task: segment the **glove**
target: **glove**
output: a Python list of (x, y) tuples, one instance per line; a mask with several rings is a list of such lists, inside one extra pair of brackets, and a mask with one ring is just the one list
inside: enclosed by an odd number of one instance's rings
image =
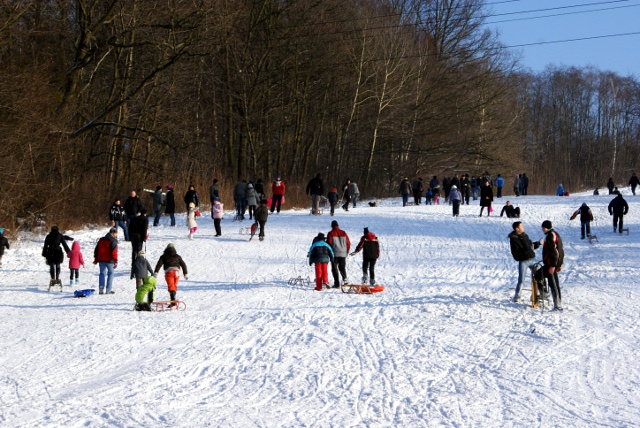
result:
[(539, 244), (542, 245), (544, 244), (544, 238), (542, 238), (539, 240)]
[(117, 263), (114, 263), (113, 268), (116, 269), (117, 267)]
[(157, 273), (156, 271), (153, 275), (154, 278), (157, 278)]
[(98, 262), (94, 260), (93, 263), (95, 265), (99, 264), (98, 263)]
[(188, 275), (185, 274), (184, 277), (185, 280), (188, 280)]
[(561, 272), (562, 270), (562, 268), (561, 267), (557, 267), (556, 270), (557, 272)]
[(348, 255), (353, 256), (357, 253), (356, 252), (352, 252)]

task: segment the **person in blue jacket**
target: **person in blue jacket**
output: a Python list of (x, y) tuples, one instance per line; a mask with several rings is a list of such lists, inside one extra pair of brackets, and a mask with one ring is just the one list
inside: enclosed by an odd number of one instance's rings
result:
[(309, 259), (309, 265), (315, 264), (316, 279), (315, 280), (316, 284), (315, 291), (322, 291), (324, 284), (329, 288), (328, 271), (328, 263), (334, 261), (334, 254), (332, 248), (325, 240), (325, 236), (323, 233), (319, 233), (314, 239), (307, 256)]
[(497, 189), (497, 193), (496, 197), (499, 198), (503, 197), (502, 196), (502, 189), (504, 186), (504, 179), (499, 173), (497, 177), (495, 180), (494, 184), (496, 185)]

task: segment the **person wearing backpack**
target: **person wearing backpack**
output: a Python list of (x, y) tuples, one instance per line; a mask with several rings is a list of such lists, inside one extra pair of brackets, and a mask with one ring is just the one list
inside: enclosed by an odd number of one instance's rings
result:
[(320, 173), (317, 173), (316, 176), (309, 181), (306, 187), (306, 194), (311, 196), (312, 208), (312, 215), (319, 215), (320, 213), (319, 209), (320, 199), (324, 192), (324, 186), (322, 178)]
[(362, 269), (363, 275), (362, 280), (362, 284), (368, 284), (372, 287), (376, 286), (375, 275), (375, 265), (380, 253), (379, 242), (375, 234), (371, 233), (367, 227), (365, 227), (363, 236), (361, 238), (354, 252), (350, 253), (351, 257), (362, 250), (363, 250), (363, 260)]
[(543, 270), (545, 276), (548, 282), (554, 304), (554, 310), (562, 311), (562, 300), (561, 291), (559, 283), (558, 272), (560, 272), (563, 263), (564, 255), (563, 245), (561, 237), (553, 228), (551, 221), (545, 219), (541, 226), (542, 232), (546, 235), (542, 240), (543, 247), (542, 256), (544, 265)]

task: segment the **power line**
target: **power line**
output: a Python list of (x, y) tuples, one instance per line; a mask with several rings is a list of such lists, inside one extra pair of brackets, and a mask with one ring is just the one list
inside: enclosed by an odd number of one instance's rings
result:
[(621, 9), (626, 8), (636, 7), (640, 6), (640, 4), (633, 5), (615, 6), (613, 7), (596, 9), (580, 11), (572, 12), (567, 12), (555, 14), (530, 17), (526, 17), (518, 18), (487, 22), (488, 25), (500, 23), (511, 22), (523, 21), (528, 20), (539, 19), (553, 17), (569, 15), (575, 15), (585, 13), (604, 11)]
[(573, 42), (589, 40), (598, 39), (629, 36), (640, 35), (640, 32), (631, 32), (627, 33), (624, 33), (595, 36), (585, 37), (572, 39), (556, 40), (551, 41), (537, 42), (506, 46), (503, 48), (512, 48), (532, 46), (539, 45), (553, 44)]

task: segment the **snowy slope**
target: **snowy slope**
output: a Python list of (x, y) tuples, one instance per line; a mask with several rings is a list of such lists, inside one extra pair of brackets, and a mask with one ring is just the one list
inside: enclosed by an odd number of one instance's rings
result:
[[(519, 305), (511, 302), (518, 269), (510, 255), (507, 236), (511, 229), (511, 219), (478, 217), (478, 205), (462, 206), (460, 218), (452, 218), (449, 205), (402, 207), (399, 199), (380, 201), (378, 209), (363, 205), (335, 216), (309, 216), (307, 211), (285, 211), (268, 219), (265, 242), (251, 241), (238, 230), (244, 225), (231, 221), (231, 211), (222, 222), (223, 237), (215, 238), (211, 219), (201, 218), (195, 240), (188, 241), (186, 226), (152, 228), (146, 254), (153, 266), (167, 243), (173, 242), (189, 267), (189, 281), (180, 280), (178, 296), (188, 304), (185, 312), (143, 313), (131, 311), (136, 284), (129, 279), (130, 243), (121, 243), (114, 295), (73, 299), (73, 289), (97, 287), (97, 268), (90, 264), (81, 273), (81, 287), (66, 287), (63, 293), (45, 291), (49, 272), (40, 254), (44, 236), (24, 236), (5, 253), (0, 276), (0, 319), (4, 327), (0, 355), (0, 425), (7, 427), (145, 427), (149, 426), (212, 427), (309, 427), (624, 426), (640, 426), (640, 370), (637, 302), (640, 206), (629, 194), (630, 212), (625, 218), (631, 235), (614, 235), (606, 208), (611, 197), (584, 195), (567, 197), (539, 196), (512, 198), (522, 209), (525, 228), (532, 240), (541, 238), (540, 222), (549, 218), (565, 241), (566, 260), (560, 276), (565, 310), (561, 313), (531, 309), (525, 297)], [(331, 219), (337, 219), (356, 245), (365, 225), (380, 238), (382, 254), (376, 268), (378, 281), (388, 288), (378, 295), (346, 295), (337, 290), (317, 292), (308, 287), (287, 285), (290, 277), (314, 276), (305, 256), (315, 234), (329, 231)], [(596, 220), (591, 231), (599, 236), (599, 244), (579, 239), (579, 222), (568, 217), (584, 200), (592, 207)], [(66, 231), (80, 241), (86, 260), (90, 262), (95, 242), (107, 229)], [(360, 255), (348, 259), (349, 278), (360, 279)], [(158, 299), (168, 297), (163, 277), (159, 274)], [(69, 272), (64, 264), (64, 284)]]

